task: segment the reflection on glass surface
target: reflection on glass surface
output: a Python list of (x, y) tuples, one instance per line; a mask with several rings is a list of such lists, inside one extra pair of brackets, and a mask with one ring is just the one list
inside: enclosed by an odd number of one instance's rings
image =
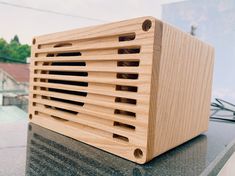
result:
[(131, 175), (141, 176), (164, 175), (178, 175), (183, 173), (185, 175), (197, 175), (202, 172), (206, 165), (207, 147), (207, 136), (202, 135), (156, 158), (147, 164), (141, 165), (131, 162), (80, 142), (51, 131), (36, 125), (30, 123), (28, 133), (27, 158), (26, 175), (87, 175), (91, 176), (98, 175), (116, 175), (120, 176)]

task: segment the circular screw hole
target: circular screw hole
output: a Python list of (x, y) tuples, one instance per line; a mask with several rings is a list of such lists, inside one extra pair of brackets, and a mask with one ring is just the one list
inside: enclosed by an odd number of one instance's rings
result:
[(147, 31), (151, 28), (152, 24), (151, 20), (145, 20), (142, 25), (142, 27), (143, 31)]
[(134, 150), (134, 156), (139, 159), (143, 157), (143, 153), (141, 149), (138, 148)]
[(35, 45), (36, 43), (36, 41), (35, 37), (32, 41), (32, 44)]
[(29, 114), (29, 118), (31, 121), (32, 117), (32, 114)]

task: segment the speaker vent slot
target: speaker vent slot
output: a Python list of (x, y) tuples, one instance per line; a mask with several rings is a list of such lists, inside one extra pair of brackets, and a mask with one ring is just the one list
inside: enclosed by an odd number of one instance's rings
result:
[(56, 44), (52, 47), (56, 48), (63, 47), (67, 47), (72, 46), (72, 43), (58, 43), (60, 44)]
[[(61, 75), (74, 76), (78, 76), (87, 77), (88, 75), (88, 73), (86, 72), (76, 72), (62, 71), (50, 71), (49, 74), (56, 75)], [(45, 74), (47, 73), (43, 73), (41, 74)]]
[(49, 55), (48, 53), (46, 57), (54, 57), (56, 55), (53, 53), (49, 53)]
[(59, 84), (72, 85), (86, 87), (88, 87), (88, 83), (86, 82), (72, 81), (60, 80), (48, 79), (48, 82), (51, 83)]
[(124, 73), (117, 73), (117, 76), (116, 77), (120, 79), (138, 79), (138, 74), (134, 74)]
[(123, 35), (119, 36), (119, 42), (128, 41), (134, 40), (136, 36), (135, 36), (134, 32), (133, 34)]
[(76, 56), (81, 56), (82, 55), (81, 52), (67, 52), (65, 53), (61, 53), (55, 54), (57, 53), (51, 53), (47, 54), (47, 57), (61, 56), (61, 57), (65, 56), (63, 57)]
[(114, 112), (114, 114), (119, 114), (127, 116), (131, 118), (135, 118), (136, 117), (136, 113), (128, 111), (121, 110), (117, 109), (115, 109)]
[(84, 62), (54, 62), (50, 65), (55, 66), (86, 66), (86, 63)]
[(138, 88), (139, 87), (133, 86), (128, 86), (120, 85), (116, 85), (116, 90), (123, 91), (133, 92), (137, 92)]
[(131, 125), (118, 122), (115, 121), (113, 125), (119, 127), (130, 130), (135, 130), (135, 126), (133, 126)]
[(136, 104), (137, 103), (135, 99), (126, 98), (120, 97), (116, 97), (115, 100), (115, 102), (125, 103), (130, 104)]
[(56, 101), (70, 104), (75, 105), (82, 106), (85, 104), (83, 102), (79, 102), (65, 99), (58, 98), (50, 97), (50, 99)]
[(81, 56), (82, 55), (81, 52), (69, 52), (67, 53), (60, 53), (56, 55), (58, 56)]
[(120, 141), (129, 142), (129, 139), (127, 137), (117, 134), (113, 134), (113, 138)]
[(133, 54), (140, 53), (140, 48), (131, 48), (133, 49), (129, 48), (120, 48), (122, 49), (118, 49), (118, 54)]
[(118, 67), (138, 67), (139, 65), (139, 61), (118, 61), (117, 64)]
[(54, 107), (48, 106), (47, 108), (57, 109), (57, 110), (69, 113), (74, 115), (78, 114), (78, 112), (66, 109), (62, 108)]
[(59, 117), (52, 115), (50, 116), (56, 120), (64, 122), (68, 121), (70, 120), (63, 119)]
[(87, 95), (87, 93), (85, 92), (73, 91), (61, 89), (49, 88), (48, 91), (56, 92), (61, 93), (73, 95), (81, 96), (86, 97)]

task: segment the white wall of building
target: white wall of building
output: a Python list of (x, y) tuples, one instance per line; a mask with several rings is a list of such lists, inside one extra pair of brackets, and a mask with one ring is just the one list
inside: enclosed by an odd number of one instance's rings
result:
[(23, 90), (27, 91), (28, 89), (28, 83), (18, 83), (14, 78), (4, 71), (0, 69), (0, 90)]

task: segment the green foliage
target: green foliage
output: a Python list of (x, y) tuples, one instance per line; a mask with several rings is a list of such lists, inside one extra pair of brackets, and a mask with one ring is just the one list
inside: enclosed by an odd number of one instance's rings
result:
[(18, 43), (19, 44), (20, 44), (19, 39), (19, 38), (16, 34), (13, 39), (12, 38), (11, 43), (14, 42)]
[(30, 56), (30, 46), (26, 44), (20, 44), (19, 38), (16, 34), (13, 39), (9, 43), (5, 40), (2, 38), (0, 38), (0, 61), (9, 62), (26, 62), (26, 58)]

